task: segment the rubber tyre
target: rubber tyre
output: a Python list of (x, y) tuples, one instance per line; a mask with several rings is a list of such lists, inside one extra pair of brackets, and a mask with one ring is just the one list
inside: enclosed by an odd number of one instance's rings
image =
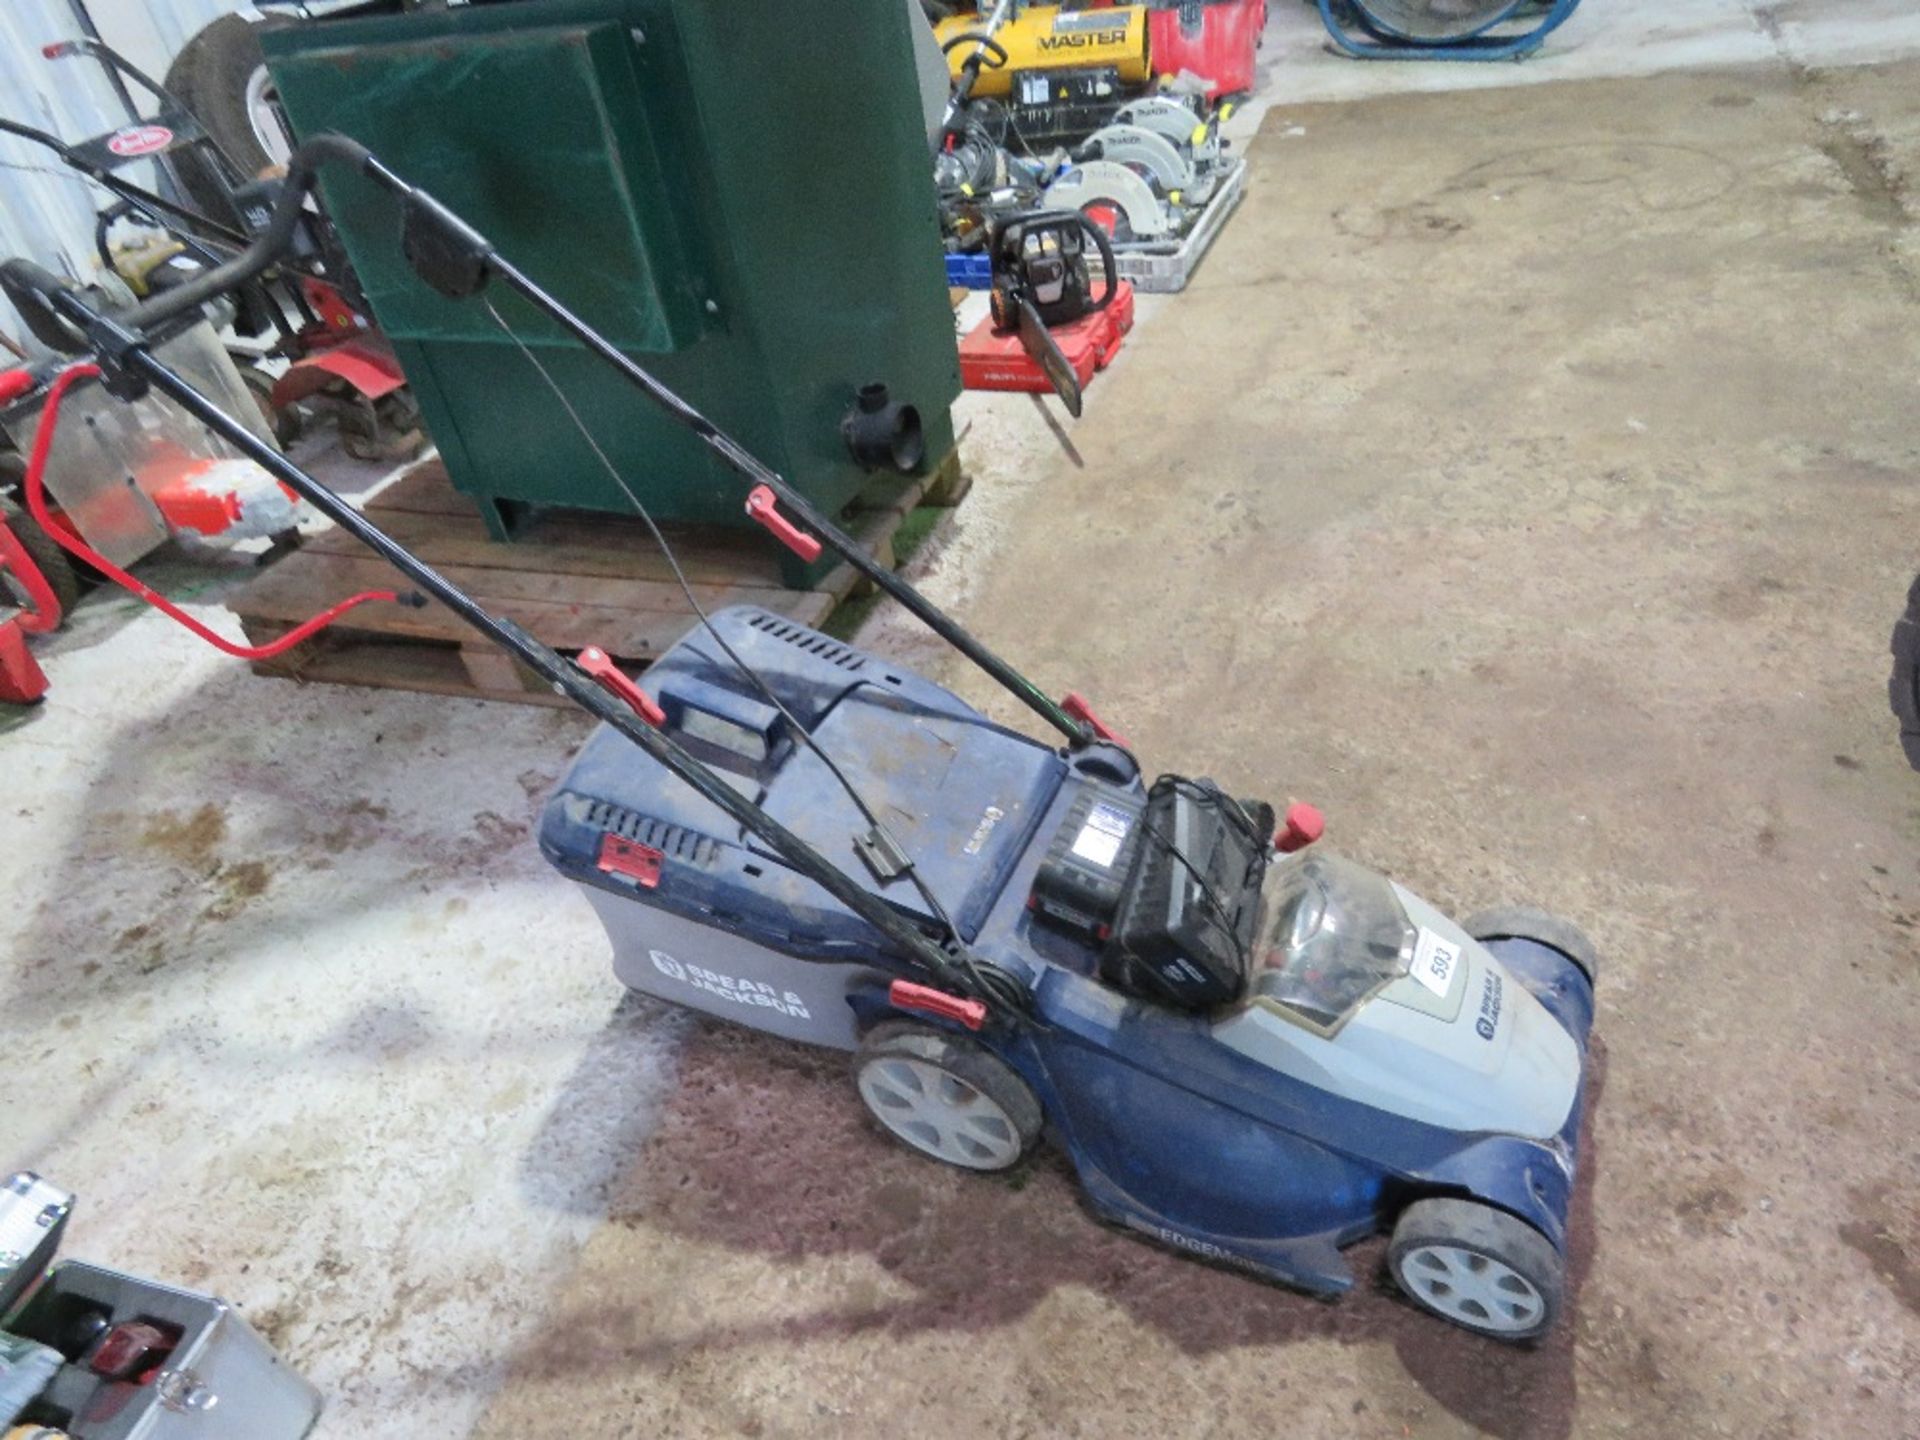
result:
[[(1563, 1259), (1544, 1235), (1516, 1217), (1477, 1201), (1436, 1197), (1412, 1203), (1398, 1217), (1389, 1247), (1388, 1266), (1396, 1284), (1415, 1304), (1446, 1321), (1479, 1334), (1514, 1343), (1524, 1343), (1544, 1335), (1557, 1321), (1564, 1303), (1565, 1281)], [(1420, 1252), (1436, 1247), (1483, 1257), (1507, 1268), (1531, 1285), (1540, 1302), (1538, 1318), (1519, 1330), (1475, 1322), (1471, 1317), (1442, 1307), (1447, 1301), (1431, 1299), (1424, 1288), (1435, 1284), (1437, 1276), (1418, 1271), (1409, 1279), (1407, 1264), (1420, 1265)], [(1516, 1297), (1515, 1304), (1530, 1304), (1528, 1297)]]
[(350, 402), (336, 412), (336, 431), (341, 448), (354, 459), (372, 462), (387, 462), (409, 458), (425, 446), (427, 439), (418, 410), (409, 390), (403, 387), (373, 402), (373, 413), (369, 415), (364, 405)]
[[(81, 590), (80, 578), (67, 554), (39, 525), (34, 519), (9, 500), (0, 499), (0, 516), (40, 571), (60, 604), (64, 624), (80, 598)], [(7, 478), (11, 457), (0, 458), (0, 479)], [(11, 594), (11, 582), (0, 582), (7, 584)]]
[(276, 407), (271, 399), (277, 378), (256, 365), (239, 362), (236, 358), (242, 381), (250, 392), (261, 418), (283, 450), (292, 445), (302, 431), (302, 419), (296, 406)]
[[(297, 23), (285, 16), (267, 16), (254, 23), (231, 13), (216, 19), (191, 36), (168, 68), (163, 82), (248, 180), (275, 163), (256, 136), (246, 102), (249, 79), (265, 62), (259, 36), (262, 31)], [(221, 178), (199, 153), (184, 147), (175, 154), (181, 178), (196, 207), (211, 216), (226, 218), (234, 211)]]
[(1575, 963), (1586, 977), (1590, 987), (1596, 986), (1600, 967), (1599, 951), (1586, 934), (1570, 922), (1534, 907), (1512, 906), (1493, 908), (1475, 913), (1462, 922), (1462, 928), (1477, 941), (1511, 938), (1535, 941), (1559, 952)]
[(1900, 724), (1902, 746), (1911, 767), (1920, 771), (1920, 575), (1909, 590), (1906, 612), (1894, 627), (1891, 642), (1893, 662), (1889, 683), (1889, 698), (1892, 709)]
[[(1009, 1169), (1023, 1159), (1040, 1137), (1044, 1113), (1030, 1087), (1006, 1064), (975, 1043), (911, 1021), (885, 1021), (864, 1036), (854, 1062), (856, 1086), (869, 1113), (894, 1139), (928, 1157), (963, 1168), (990, 1172)], [(1013, 1133), (1005, 1153), (978, 1160), (959, 1159), (906, 1135), (870, 1095), (863, 1078), (870, 1067), (892, 1059), (906, 1059), (930, 1066), (977, 1092), (1001, 1112)]]

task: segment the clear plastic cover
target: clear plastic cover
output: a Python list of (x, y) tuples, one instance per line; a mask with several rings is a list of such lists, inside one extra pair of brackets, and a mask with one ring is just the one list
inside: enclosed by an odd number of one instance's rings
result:
[(1410, 969), (1418, 934), (1388, 880), (1371, 870), (1328, 853), (1310, 852), (1296, 860), (1273, 867), (1268, 908), (1256, 947), (1251, 996), (1273, 1003), (1289, 1016), (1319, 1033), (1332, 1035), (1377, 990)]
[[(207, 461), (232, 461), (246, 469), (222, 472), (216, 494), (241, 485), (272, 500), (279, 494), (270, 476), (156, 390), (131, 405), (107, 395), (95, 384), (70, 391), (63, 401), (45, 475), (47, 494), (89, 544), (119, 566), (131, 565), (169, 538), (168, 522), (150, 495), (201, 469)], [(202, 320), (156, 347), (155, 354), (233, 417), (271, 445), (272, 437), (235, 364), (210, 325)], [(31, 450), (44, 411), (38, 410), (11, 423), (21, 453)], [(275, 506), (276, 528), (293, 523), (296, 516)], [(240, 538), (240, 532), (229, 526), (228, 538)]]

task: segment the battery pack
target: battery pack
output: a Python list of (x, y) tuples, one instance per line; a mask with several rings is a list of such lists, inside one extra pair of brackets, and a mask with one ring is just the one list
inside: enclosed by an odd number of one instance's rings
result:
[(1272, 808), (1261, 802), (1235, 802), (1208, 781), (1164, 776), (1151, 787), (1140, 823), (1141, 845), (1137, 864), (1128, 876), (1111, 941), (1102, 958), (1102, 973), (1121, 987), (1185, 1009), (1205, 1009), (1234, 1000), (1243, 990), (1274, 822)]
[(1141, 806), (1125, 795), (1088, 789), (1075, 800), (1053, 838), (1036, 874), (1028, 905), (1033, 912), (1059, 926), (1102, 942), (1108, 939), (1137, 847)]

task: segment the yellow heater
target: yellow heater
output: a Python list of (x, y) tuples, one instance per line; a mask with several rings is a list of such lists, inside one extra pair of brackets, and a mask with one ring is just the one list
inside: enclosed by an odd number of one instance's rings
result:
[[(981, 68), (973, 95), (1003, 97), (1010, 93), (1012, 72), (1100, 65), (1116, 67), (1123, 84), (1144, 84), (1150, 78), (1147, 13), (1145, 6), (1117, 6), (1072, 11), (1048, 4), (1025, 7), (1004, 21), (992, 38), (1007, 51), (1006, 64), (992, 68), (991, 59)], [(934, 30), (943, 47), (956, 37), (983, 32), (984, 16), (964, 12), (939, 21)], [(956, 79), (975, 45), (963, 42), (947, 52), (950, 69)]]

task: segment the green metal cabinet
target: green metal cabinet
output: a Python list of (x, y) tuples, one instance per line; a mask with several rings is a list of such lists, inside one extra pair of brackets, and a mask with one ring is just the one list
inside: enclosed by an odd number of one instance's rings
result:
[[(830, 512), (842, 510), (869, 479), (848, 453), (839, 429), (861, 386), (877, 381), (921, 412), (929, 472), (949, 459), (959, 376), (906, 9), (900, 0), (841, 0), (797, 7), (761, 0), (515, 0), (450, 9), (318, 22), (266, 33), (269, 64), (295, 131), (341, 130), (453, 206), (539, 280)], [(452, 478), (504, 539), (528, 505), (630, 510), (533, 367), (480, 301), (448, 302), (424, 287), (400, 256), (398, 208), (358, 175), (328, 174), (324, 192), (379, 322), (392, 339)], [(745, 525), (743, 486), (703, 446), (513, 296), (490, 289), (485, 295), (552, 373), (629, 483), (660, 520)]]

